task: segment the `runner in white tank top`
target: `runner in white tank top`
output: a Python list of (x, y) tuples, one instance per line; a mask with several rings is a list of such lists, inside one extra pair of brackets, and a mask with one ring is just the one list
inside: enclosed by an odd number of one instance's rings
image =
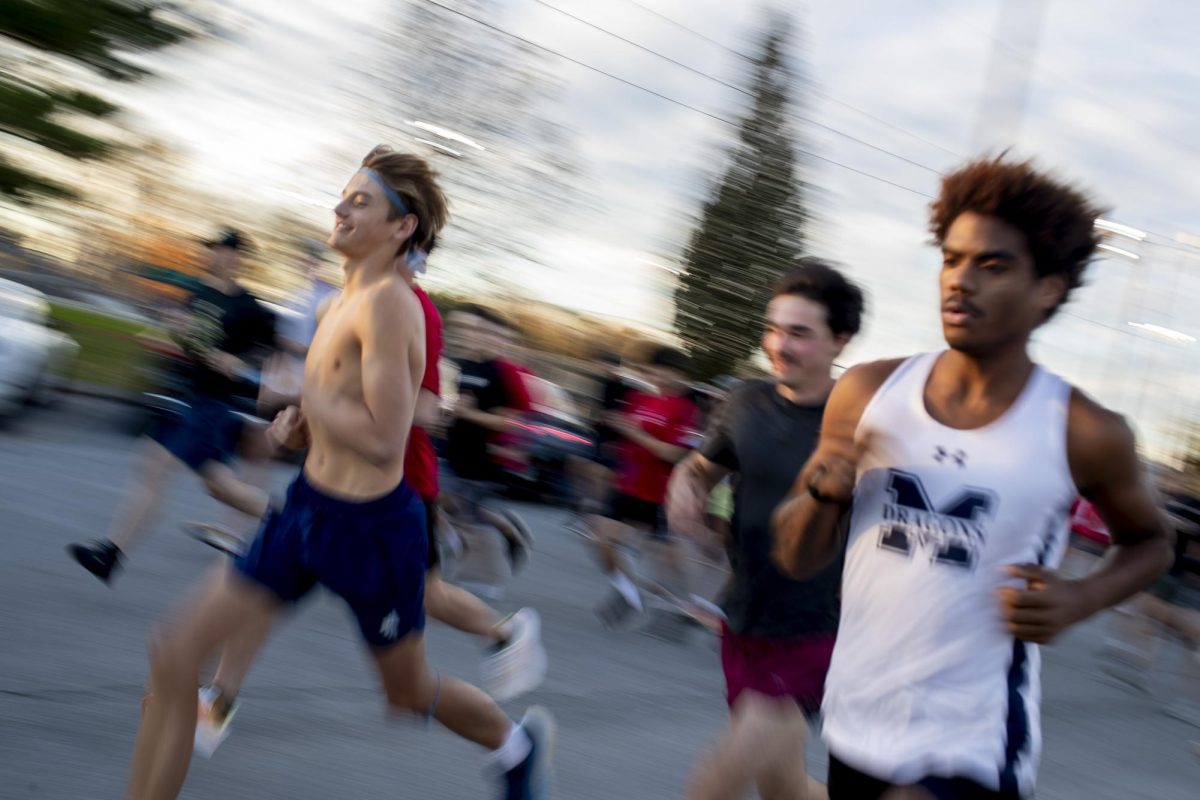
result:
[(1003, 763), (1026, 785), (1032, 785), (1032, 757), (1037, 749), (1037, 647), (1014, 639), (1005, 629), (994, 592), (1006, 579), (1003, 566), (1028, 562), (1056, 568), (1067, 539), (1067, 512), (1076, 495), (1066, 455), (1069, 384), (1035, 367), (1017, 400), (999, 419), (977, 430), (957, 430), (938, 423), (925, 408), (924, 393), (937, 353), (906, 360), (874, 395), (858, 426), (858, 438), (872, 443), (860, 462), (844, 570), (842, 618), (824, 700), (825, 735), (833, 752), (869, 772), (910, 784), (930, 774), (964, 775), (986, 785), (997, 777), (997, 765)]
[[(946, 177), (933, 209), (931, 228), (944, 254), (941, 274), (942, 320), (948, 351), (854, 367), (839, 381), (827, 405), (820, 444), (775, 517), (775, 558), (782, 569), (801, 579), (819, 569), (845, 547), (841, 624), (826, 686), (824, 735), (830, 747), (830, 800), (899, 797), (894, 787), (909, 787), (904, 798), (1018, 798), (1033, 792), (1039, 743), (1038, 643), (1048, 643), (1067, 627), (1149, 585), (1170, 563), (1166, 526), (1137, 461), (1132, 433), (1123, 421), (1029, 360), (1026, 347), (1033, 330), (1050, 317), (1078, 282), (1096, 243), (1091, 221), (1099, 214), (1081, 194), (1025, 165), (997, 160), (977, 161)], [(1114, 552), (1100, 569), (1073, 582), (1053, 572), (1066, 546), (1069, 505), (1078, 493), (1092, 500), (1113, 532)]]

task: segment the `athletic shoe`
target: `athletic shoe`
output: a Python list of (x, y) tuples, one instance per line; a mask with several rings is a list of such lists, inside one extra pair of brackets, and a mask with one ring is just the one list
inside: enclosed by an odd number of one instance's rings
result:
[(680, 644), (686, 642), (689, 634), (694, 627), (694, 621), (687, 615), (672, 608), (657, 608), (648, 613), (648, 622), (640, 629), (640, 633), (655, 639), (673, 644)]
[(687, 617), (690, 624), (711, 633), (720, 634), (726, 621), (726, 616), (720, 607), (705, 599), (694, 594), (682, 602), (680, 608)]
[(641, 613), (642, 610), (629, 601), (620, 591), (614, 589), (609, 598), (602, 603), (594, 610), (604, 627), (613, 630), (624, 627), (632, 618)]
[(1193, 726), (1200, 728), (1200, 703), (1181, 699), (1177, 699), (1163, 706), (1162, 710), (1164, 714), (1178, 720)]
[(186, 522), (181, 526), (185, 533), (219, 551), (234, 557), (242, 555), (247, 545), (245, 538), (229, 528), (217, 524), (193, 522)]
[(595, 537), (586, 521), (584, 516), (577, 514), (573, 514), (564, 521), (563, 526), (567, 531), (586, 540), (595, 540)]
[(439, 512), (437, 535), (438, 543), (442, 548), (442, 554), (450, 559), (460, 559), (467, 553), (467, 543), (456, 527), (450, 520), (447, 514)]
[(509, 509), (502, 509), (499, 514), (513, 529), (517, 535), (516, 540), (505, 537), (507, 546), (511, 571), (514, 575), (526, 566), (530, 559), (534, 544), (532, 533), (522, 518), (515, 512)]
[(229, 735), (231, 724), (240, 704), (236, 701), (226, 707), (221, 702), (221, 692), (214, 687), (209, 686), (199, 689), (197, 722), (194, 740), (194, 752), (205, 758), (211, 758), (215, 751)]
[(110, 583), (114, 573), (120, 569), (122, 557), (121, 551), (113, 542), (106, 540), (97, 540), (90, 545), (74, 544), (68, 546), (67, 550), (71, 557), (92, 574), (106, 584)]
[(520, 725), (527, 735), (531, 744), (530, 751), (524, 760), (503, 774), (503, 800), (548, 800), (552, 772), (551, 768), (555, 743), (555, 724), (553, 716), (543, 707), (531, 707), (522, 719)]
[(540, 639), (540, 617), (534, 609), (523, 608), (507, 619), (511, 632), (507, 640), (492, 647), (486, 652), (481, 669), (484, 688), (498, 701), (503, 702), (535, 689), (544, 679), (547, 669), (547, 655)]

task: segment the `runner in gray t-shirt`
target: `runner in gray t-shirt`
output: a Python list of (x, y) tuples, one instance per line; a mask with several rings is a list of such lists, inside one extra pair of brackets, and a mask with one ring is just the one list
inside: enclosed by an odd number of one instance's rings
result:
[(695, 769), (688, 796), (692, 800), (742, 797), (756, 785), (762, 797), (808, 797), (810, 787), (803, 760), (808, 718), (818, 713), (837, 626), (841, 560), (803, 583), (785, 577), (771, 562), (771, 517), (777, 505), (785, 498), (817, 442), (826, 398), (833, 387), (832, 363), (859, 328), (864, 304), (862, 291), (835, 269), (815, 259), (804, 259), (778, 283), (766, 310), (763, 345), (776, 379), (742, 385), (715, 415), (701, 448), (678, 465), (672, 476), (666, 506), (673, 530), (703, 530), (702, 515), (712, 488), (728, 475), (734, 482), (734, 510), (727, 548), (733, 577), (722, 606), (728, 618), (721, 637), (721, 652), (733, 725), (723, 742)]

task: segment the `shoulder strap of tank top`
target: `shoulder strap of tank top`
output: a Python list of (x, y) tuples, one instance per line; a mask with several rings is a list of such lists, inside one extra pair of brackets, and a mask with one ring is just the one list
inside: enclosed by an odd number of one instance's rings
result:
[(880, 386), (866, 406), (860, 419), (856, 433), (867, 429), (874, 421), (875, 416), (881, 412), (883, 408), (894, 402), (907, 403), (911, 387), (915, 384), (919, 387), (918, 391), (922, 391), (939, 353), (933, 352), (911, 356), (901, 363)]

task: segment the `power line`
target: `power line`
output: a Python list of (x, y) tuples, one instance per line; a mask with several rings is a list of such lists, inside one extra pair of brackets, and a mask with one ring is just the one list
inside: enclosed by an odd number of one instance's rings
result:
[(723, 123), (736, 126), (732, 121), (623, 78), (561, 52), (537, 43), (459, 10), (452, 8), (434, 0), (424, 0), (429, 4), (464, 18), (491, 30), (518, 41), (528, 46), (567, 61), (673, 104)]
[[(424, 0), (429, 4), (520, 42), (530, 47), (562, 59), (665, 101), (733, 127), (739, 127), (737, 122), (709, 112), (611, 73), (561, 52), (537, 43), (459, 10), (447, 6), (435, 0)], [(933, 196), (921, 191), (801, 148), (796, 149), (801, 154), (807, 156), (920, 196), (928, 198)]]
[(730, 47), (648, 7), (634, 0), (624, 0), (628, 3), (680, 29), (729, 53), (749, 61), (754, 61), (753, 57), (734, 48)]
[[(963, 158), (961, 154), (927, 138), (868, 112), (819, 89), (813, 88), (812, 92), (828, 101), (859, 114), (897, 132), (905, 135), (957, 158)], [(674, 26), (735, 56), (751, 62), (755, 60), (753, 56), (726, 45), (634, 0), (624, 0), (629, 4)]]
[(595, 30), (617, 39), (644, 52), (652, 55), (699, 76), (713, 81), (725, 87), (747, 95), (752, 94), (743, 88), (702, 71), (618, 34), (611, 30), (598, 25), (543, 0), (532, 0), (536, 3)]
[[(1000, 38), (996, 34), (964, 21), (960, 18), (956, 22), (962, 27), (987, 36), (998, 46), (1020, 60), (1030, 63), (1035, 69), (1035, 73), (1039, 71), (1076, 93), (1090, 97), (1094, 103), (1127, 120), (1131, 120), (1163, 141), (1169, 142), (1199, 157), (1200, 152), (1191, 145), (1163, 133), (1138, 117), (1127, 114), (1103, 96), (1088, 87), (1077, 84), (1070, 79), (1037, 63), (1036, 52), (1018, 47)], [(939, 0), (932, 0), (933, 4), (952, 14), (951, 9)]]
[[(687, 71), (752, 98), (753, 93), (743, 88), (672, 58), (596, 24), (543, 0), (532, 0), (536, 3), (602, 33)], [(817, 120), (798, 114), (792, 114), (796, 119), (807, 124), (826, 130), (836, 135), (934, 174), (941, 174), (937, 169), (860, 138)]]
[(827, 101), (843, 107), (855, 112), (884, 126), (937, 149), (956, 158), (963, 158), (962, 154), (948, 148), (922, 136), (844, 101), (825, 91), (815, 88), (810, 90), (816, 95)]

